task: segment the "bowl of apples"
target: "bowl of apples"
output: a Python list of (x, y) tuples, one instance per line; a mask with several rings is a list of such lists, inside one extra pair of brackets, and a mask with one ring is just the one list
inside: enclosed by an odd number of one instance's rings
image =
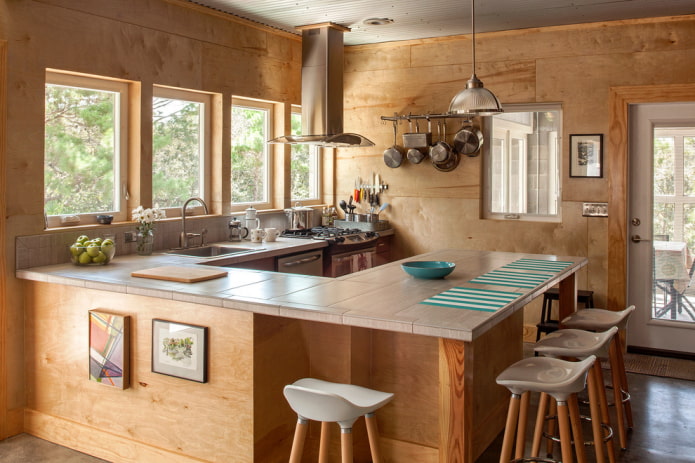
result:
[(95, 238), (91, 239), (85, 235), (81, 235), (69, 248), (71, 262), (76, 265), (86, 266), (87, 265), (106, 265), (111, 261), (115, 253), (115, 243), (110, 239)]

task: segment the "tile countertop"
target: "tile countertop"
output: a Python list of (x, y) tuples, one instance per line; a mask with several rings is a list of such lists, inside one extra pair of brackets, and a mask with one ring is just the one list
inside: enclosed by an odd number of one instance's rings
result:
[[(71, 263), (16, 270), (17, 278), (86, 288), (169, 299), (285, 317), (471, 341), (566, 277), (588, 264), (586, 258), (499, 252), (449, 249), (431, 252), (338, 278), (319, 277), (220, 267), (228, 272), (226, 277), (194, 283), (183, 283), (131, 277), (133, 271), (168, 265), (195, 266), (210, 260), (159, 253), (146, 257), (134, 255), (118, 256), (107, 266), (76, 266)], [(532, 288), (484, 285), (468, 282), (474, 278), (522, 258), (568, 261), (572, 263), (558, 273), (546, 274), (543, 281)], [(477, 288), (520, 293), (519, 297), (499, 310), (492, 312), (428, 305), (420, 302), (453, 287)], [(430, 280), (416, 279), (401, 270), (400, 263), (408, 260), (444, 260), (456, 263), (456, 269), (444, 279)], [(257, 258), (303, 251), (325, 246), (321, 241), (286, 239), (292, 243), (276, 242), (257, 245), (267, 249), (252, 254)], [(228, 265), (240, 259), (226, 258)], [(538, 272), (524, 271), (533, 275)]]

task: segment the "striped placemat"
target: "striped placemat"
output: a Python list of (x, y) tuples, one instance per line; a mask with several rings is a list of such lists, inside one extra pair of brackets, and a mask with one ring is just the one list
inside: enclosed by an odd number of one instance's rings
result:
[(502, 286), (508, 286), (526, 288), (534, 288), (548, 279), (548, 274), (533, 274), (509, 271), (498, 269), (479, 276), (468, 282), (473, 283)]
[(455, 287), (450, 289), (425, 300), (420, 303), (422, 304), (481, 311), (489, 312), (493, 312), (505, 306), (524, 294), (520, 293), (488, 290), (462, 287)]
[(551, 261), (539, 259), (522, 258), (504, 266), (500, 269), (511, 269), (528, 270), (551, 273), (558, 273), (568, 266), (574, 263), (571, 261)]

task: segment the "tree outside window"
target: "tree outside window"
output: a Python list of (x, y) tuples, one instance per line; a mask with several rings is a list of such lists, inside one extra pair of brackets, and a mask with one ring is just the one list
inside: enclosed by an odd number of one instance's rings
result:
[(271, 117), (270, 110), (264, 108), (232, 104), (232, 186), (231, 190), (232, 203), (240, 204), (245, 203), (263, 203), (268, 202), (269, 195), (268, 188), (268, 146), (267, 141), (271, 138), (269, 129)]

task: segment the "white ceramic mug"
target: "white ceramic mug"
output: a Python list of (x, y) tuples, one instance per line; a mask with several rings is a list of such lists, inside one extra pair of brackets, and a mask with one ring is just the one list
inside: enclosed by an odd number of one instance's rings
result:
[(280, 234), (280, 231), (276, 228), (266, 228), (264, 229), (265, 233), (265, 241), (268, 242), (272, 242), (276, 241), (276, 240)]
[(266, 233), (263, 229), (258, 228), (256, 229), (250, 230), (251, 242), (255, 242), (258, 243), (262, 242), (263, 238), (264, 238)]

